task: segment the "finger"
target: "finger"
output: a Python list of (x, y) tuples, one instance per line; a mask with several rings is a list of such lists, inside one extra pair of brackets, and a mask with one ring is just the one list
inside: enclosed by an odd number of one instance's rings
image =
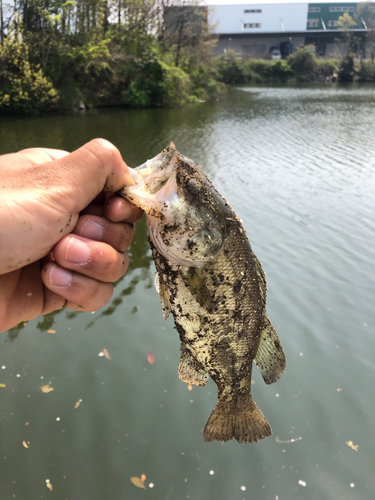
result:
[(89, 277), (105, 282), (114, 282), (121, 278), (125, 273), (128, 267), (129, 259), (126, 253), (117, 252), (112, 246), (102, 242), (98, 242), (75, 235), (70, 234), (62, 239), (53, 249), (54, 257), (57, 263), (62, 267), (68, 270), (72, 270)]
[(112, 221), (115, 222), (123, 221), (133, 223), (139, 220), (142, 216), (143, 210), (133, 205), (128, 201), (121, 197), (117, 196), (114, 196), (107, 200), (104, 206), (104, 213), (107, 218)]
[(102, 204), (97, 203), (93, 202), (88, 205), (85, 209), (80, 212), (80, 215), (88, 214), (89, 215), (94, 215), (99, 217), (103, 217), (104, 215), (104, 205)]
[(134, 170), (129, 168), (123, 160), (119, 151), (114, 145), (103, 139), (94, 139), (77, 150), (66, 156), (56, 161), (54, 171), (54, 181), (58, 187), (65, 186), (69, 186), (69, 196), (65, 197), (61, 202), (69, 213), (81, 212), (102, 190), (115, 192), (125, 186), (132, 185), (140, 177)]
[(69, 271), (61, 267), (55, 263), (49, 263), (43, 268), (42, 275), (42, 279), (46, 288), (52, 292), (51, 297), (56, 298), (56, 295), (63, 299), (66, 308), (83, 311), (94, 311), (108, 303), (112, 296), (113, 292), (113, 286), (109, 283), (104, 283), (94, 279), (75, 272)]
[(87, 239), (104, 242), (110, 245), (119, 252), (125, 252), (129, 247), (134, 234), (134, 227), (132, 224), (122, 223), (114, 223), (109, 221), (105, 218), (92, 215), (84, 215), (79, 218), (73, 233)]

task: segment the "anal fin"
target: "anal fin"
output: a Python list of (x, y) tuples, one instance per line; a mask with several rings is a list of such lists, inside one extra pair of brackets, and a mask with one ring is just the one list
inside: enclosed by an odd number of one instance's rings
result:
[(185, 346), (181, 346), (181, 353), (179, 366), (178, 373), (180, 380), (192, 385), (203, 386), (207, 383), (208, 379), (208, 375), (206, 371), (202, 369)]
[(167, 289), (165, 285), (161, 279), (158, 273), (156, 273), (155, 278), (155, 282), (154, 282), (156, 290), (159, 296), (162, 308), (162, 312), (164, 319), (168, 319), (171, 310), (170, 305)]
[(265, 382), (269, 384), (276, 382), (280, 377), (286, 366), (286, 358), (279, 338), (274, 328), (267, 315), (265, 315), (263, 321), (260, 341), (257, 353), (254, 359), (258, 367)]

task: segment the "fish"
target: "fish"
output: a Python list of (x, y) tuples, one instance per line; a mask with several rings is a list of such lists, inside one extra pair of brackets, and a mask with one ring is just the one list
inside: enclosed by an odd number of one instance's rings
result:
[(256, 363), (266, 384), (272, 384), (278, 380), (286, 367), (286, 358), (279, 338), (266, 313), (266, 278), (260, 262), (253, 252), (240, 219), (226, 200), (215, 188), (202, 169), (192, 160), (179, 153), (171, 142), (161, 153), (136, 168), (141, 179), (135, 184), (121, 189), (118, 194), (145, 211), (151, 249), (156, 269), (155, 287), (160, 298), (163, 316), (166, 320), (172, 312), (181, 343), (178, 373), (180, 380), (192, 385), (205, 386), (210, 376), (217, 388), (218, 400), (204, 428), (203, 439), (207, 442), (236, 440), (240, 443), (254, 443), (273, 434), (270, 425), (252, 398), (251, 389), (252, 361)]

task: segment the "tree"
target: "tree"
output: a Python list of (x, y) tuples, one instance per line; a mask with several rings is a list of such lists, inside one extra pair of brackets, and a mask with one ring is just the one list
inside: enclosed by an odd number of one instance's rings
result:
[(195, 61), (210, 58), (215, 40), (208, 25), (207, 12), (207, 7), (199, 5), (199, 2), (187, 2), (184, 0), (169, 4), (163, 3), (163, 29), (160, 38), (162, 44), (166, 51), (170, 51), (174, 52), (174, 63), (177, 68), (183, 59), (185, 69), (189, 70)]
[(353, 30), (357, 25), (356, 21), (346, 12), (338, 18), (337, 26), (340, 31), (341, 29), (342, 35), (342, 39), (346, 45), (348, 54), (354, 54), (357, 52), (357, 48), (359, 44), (359, 40), (353, 31)]
[(375, 54), (375, 6), (373, 3), (366, 2), (358, 4), (356, 14), (358, 21), (366, 27), (367, 31), (367, 46), (369, 49), (372, 63), (374, 62)]

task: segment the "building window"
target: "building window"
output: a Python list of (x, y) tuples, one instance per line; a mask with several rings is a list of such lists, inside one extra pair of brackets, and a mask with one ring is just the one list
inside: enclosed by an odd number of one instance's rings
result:
[(244, 28), (261, 28), (261, 23), (244, 23)]
[(319, 7), (309, 7), (308, 11), (309, 13), (316, 12), (320, 12), (321, 10), (321, 8)]
[(260, 9), (245, 9), (244, 12), (245, 14), (252, 13), (260, 13), (263, 11)]
[(307, 28), (318, 28), (319, 26), (320, 20), (318, 19), (308, 19), (307, 22)]
[(328, 22), (328, 27), (337, 27), (338, 25), (338, 21), (336, 20), (331, 20), (329, 21)]
[(331, 12), (354, 12), (355, 10), (355, 8), (353, 7), (340, 6), (336, 7), (330, 7), (329, 10)]

